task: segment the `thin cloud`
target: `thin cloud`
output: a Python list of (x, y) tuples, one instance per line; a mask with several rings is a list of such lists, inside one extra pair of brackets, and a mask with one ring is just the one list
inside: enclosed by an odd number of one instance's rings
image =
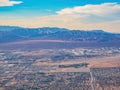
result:
[(91, 23), (92, 22), (96, 22), (94, 23), (99, 22), (111, 21), (120, 19), (120, 4), (114, 3), (102, 3), (104, 4), (93, 5), (91, 4), (83, 6), (79, 6), (71, 8), (66, 8), (59, 11), (57, 11), (58, 16), (59, 15), (63, 15), (62, 16), (68, 15), (76, 17), (77, 15), (78, 19), (79, 20), (85, 22)]
[[(70, 8), (66, 11), (70, 11), (68, 12), (70, 13), (66, 12), (64, 10), (66, 9), (63, 9), (57, 12), (57, 14), (53, 15), (41, 16), (30, 18), (25, 18), (27, 17), (20, 19), (22, 18), (10, 19), (5, 18), (1, 19), (0, 17), (0, 24), (3, 25), (12, 25), (28, 27), (60, 27), (72, 29), (79, 29), (86, 30), (101, 29), (110, 32), (119, 32), (120, 34), (120, 5), (116, 3), (103, 3), (105, 4), (95, 5), (90, 5), (80, 6), (76, 8), (79, 10), (73, 9), (77, 7), (71, 8)], [(81, 8), (85, 10), (80, 10)], [(36, 23), (33, 23), (34, 22)]]
[(16, 4), (20, 4), (24, 2), (20, 1), (16, 1), (4, 0), (0, 0), (0, 7), (8, 6), (12, 6)]

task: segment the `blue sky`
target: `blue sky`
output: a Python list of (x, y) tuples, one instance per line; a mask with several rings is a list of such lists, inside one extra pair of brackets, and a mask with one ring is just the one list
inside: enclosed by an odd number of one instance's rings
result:
[[(120, 18), (120, 0), (0, 0), (0, 25), (6, 25), (30, 27), (48, 27), (46, 26), (55, 27), (61, 27), (73, 29), (83, 29), (87, 30), (96, 29), (105, 29), (106, 31), (115, 32), (120, 32), (120, 26), (119, 28)], [(114, 27), (114, 31), (113, 29)]]
[(55, 14), (55, 12), (64, 8), (72, 7), (77, 6), (81, 6), (89, 4), (99, 4), (107, 2), (116, 2), (120, 3), (120, 0), (13, 0), (16, 1), (20, 1), (24, 2), (18, 5), (15, 5), (11, 7), (12, 6), (9, 6), (5, 7), (7, 6), (0, 7), (0, 14), (6, 15), (10, 14), (11, 15), (21, 16), (22, 13), (25, 16), (37, 16), (42, 15)]

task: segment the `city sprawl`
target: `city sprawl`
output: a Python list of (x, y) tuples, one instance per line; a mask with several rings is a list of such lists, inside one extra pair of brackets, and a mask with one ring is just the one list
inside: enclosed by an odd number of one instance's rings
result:
[(109, 47), (111, 48), (86, 48), (66, 49), (51, 49), (25, 50), (27, 51), (19, 50), (0, 50), (0, 90), (120, 90), (120, 48), (115, 48)]

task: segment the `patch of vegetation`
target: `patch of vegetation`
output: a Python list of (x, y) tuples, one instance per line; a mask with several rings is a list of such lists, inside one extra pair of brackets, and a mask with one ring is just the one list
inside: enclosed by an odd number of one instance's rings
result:
[(63, 56), (54, 56), (50, 58), (54, 61), (63, 60), (66, 58)]
[(67, 68), (74, 67), (75, 68), (86, 67), (90, 64), (86, 63), (79, 63), (81, 64), (76, 64), (64, 65), (59, 65), (59, 68)]

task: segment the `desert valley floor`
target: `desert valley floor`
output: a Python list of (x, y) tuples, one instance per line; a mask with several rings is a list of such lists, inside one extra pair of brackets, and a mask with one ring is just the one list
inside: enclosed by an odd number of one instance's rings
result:
[(0, 50), (0, 90), (120, 90), (120, 48), (114, 48), (111, 47), (107, 48), (84, 48), (64, 49), (48, 49), (28, 50), (25, 51), (21, 50)]

